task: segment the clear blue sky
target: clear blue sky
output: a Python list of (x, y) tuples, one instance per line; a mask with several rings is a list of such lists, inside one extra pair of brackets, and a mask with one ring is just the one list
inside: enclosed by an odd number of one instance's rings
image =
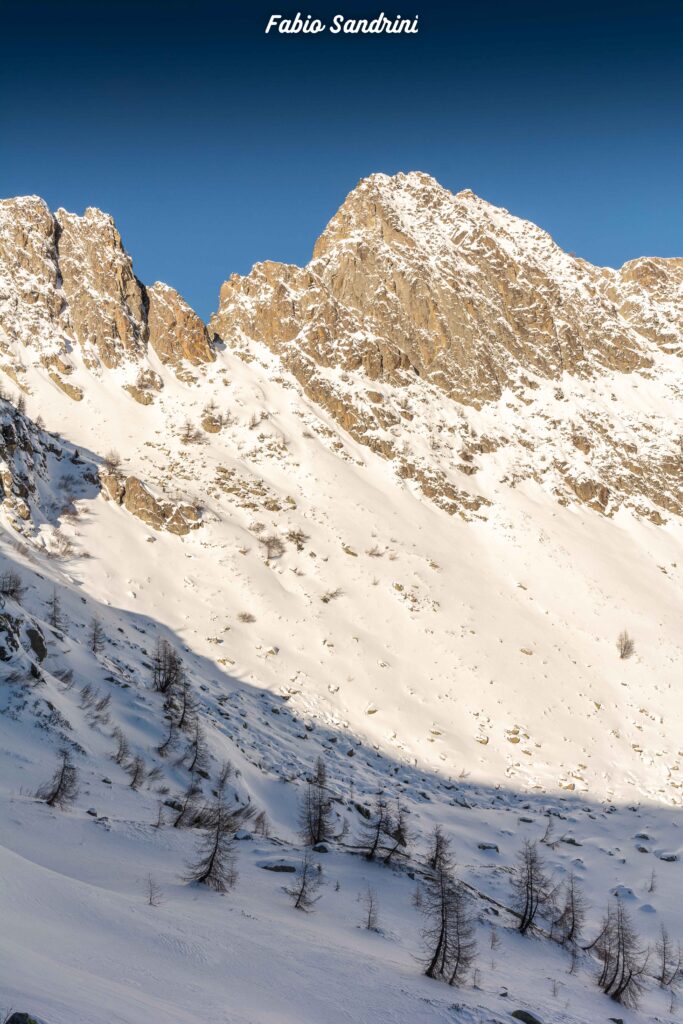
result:
[[(216, 307), (219, 284), (232, 272), (245, 273), (260, 258), (306, 263), (317, 235), (358, 179), (374, 171), (425, 170), (455, 192), (465, 187), (546, 227), (562, 246), (596, 263), (617, 265), (640, 254), (683, 255), (683, 4), (679, 2), (481, 2), (433, 5), (407, 0), (359, 3), (296, 2), (289, 8), (253, 0), (138, 1), (0, 0), (0, 195), (39, 193), (54, 208), (61, 205), (78, 212), (93, 204), (113, 213), (142, 281), (167, 280), (205, 317)], [(338, 10), (346, 15), (420, 14), (420, 34), (406, 37), (265, 36), (263, 29), (271, 12), (293, 13), (297, 8), (325, 19)]]

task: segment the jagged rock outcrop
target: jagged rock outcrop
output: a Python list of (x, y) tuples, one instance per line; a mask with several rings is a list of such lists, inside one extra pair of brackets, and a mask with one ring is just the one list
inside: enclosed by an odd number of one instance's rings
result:
[(57, 450), (48, 442), (40, 444), (37, 431), (23, 415), (6, 400), (0, 398), (0, 505), (14, 527), (21, 531), (32, 519), (32, 499), (36, 496), (38, 478), (46, 476), (48, 452)]
[(141, 404), (150, 404), (149, 388), (134, 378), (151, 371), (144, 363), (150, 344), (161, 360), (182, 376), (186, 362), (194, 367), (213, 360), (214, 355), (206, 327), (174, 289), (158, 284), (147, 290), (134, 274), (133, 266), (111, 216), (89, 207), (81, 217), (61, 209), (53, 216), (43, 201), (34, 196), (0, 201), (0, 366), (21, 385), (21, 363), (34, 357), (57, 386), (72, 399), (82, 399), (85, 377), (69, 381), (76, 368), (74, 356), (79, 355), (88, 371), (126, 367), (132, 376), (126, 387)]
[(165, 531), (178, 535), (184, 535), (201, 526), (201, 514), (195, 506), (182, 502), (166, 501), (156, 498), (144, 484), (135, 475), (124, 478), (116, 471), (104, 469), (99, 473), (103, 494), (109, 499), (123, 506), (126, 510), (157, 531)]
[(205, 325), (197, 315), (174, 289), (158, 281), (147, 290), (149, 342), (161, 361), (174, 367), (182, 374), (183, 361), (195, 367), (213, 361), (215, 357)]
[[(305, 270), (274, 264), (259, 264), (246, 279), (233, 276), (221, 290), (221, 306), (211, 325), (223, 338), (245, 329), (278, 352), (293, 341), (319, 366), (363, 367), (370, 378), (392, 378), (398, 368), (430, 380), (455, 400), (474, 406), (499, 398), (506, 387), (515, 386), (522, 370), (557, 380), (563, 372), (590, 374), (606, 367), (626, 372), (651, 365), (648, 340), (670, 350), (673, 332), (682, 330), (680, 308), (676, 317), (669, 308), (675, 296), (681, 297), (681, 261), (651, 260), (628, 264), (620, 272), (597, 268), (562, 251), (543, 230), (487, 203), (468, 191), (453, 195), (425, 174), (372, 175), (352, 192), (316, 243), (313, 260)], [(660, 320), (649, 313), (660, 302)], [(648, 313), (643, 322), (635, 315), (638, 308)], [(666, 320), (669, 331), (656, 330)]]
[(111, 217), (94, 208), (87, 208), (82, 218), (60, 208), (55, 215), (57, 223), (57, 255), (62, 287), (75, 337), (81, 349), (86, 365), (96, 367), (101, 363), (108, 368), (118, 367), (128, 357), (137, 360), (144, 353), (146, 332), (144, 291), (133, 273), (132, 261), (125, 251), (119, 234)]

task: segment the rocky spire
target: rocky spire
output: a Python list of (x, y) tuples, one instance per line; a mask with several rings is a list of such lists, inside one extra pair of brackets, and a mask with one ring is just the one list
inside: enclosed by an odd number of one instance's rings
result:
[[(152, 376), (145, 364), (149, 344), (161, 360), (179, 374), (187, 376), (187, 366), (197, 366), (215, 359), (206, 326), (173, 288), (157, 283), (147, 290), (136, 276), (112, 217), (89, 207), (81, 217), (61, 209), (52, 215), (43, 201), (34, 196), (0, 201), (0, 358), (4, 369), (15, 377), (23, 359), (33, 356), (40, 361), (56, 384), (72, 398), (82, 398), (82, 388), (66, 380), (75, 371), (71, 351), (79, 352), (85, 366), (92, 371), (124, 367), (147, 379)], [(131, 394), (139, 390), (128, 384)]]

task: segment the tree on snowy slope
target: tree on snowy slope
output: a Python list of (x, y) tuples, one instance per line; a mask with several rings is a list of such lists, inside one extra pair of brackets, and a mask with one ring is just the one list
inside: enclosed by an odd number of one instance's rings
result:
[(427, 860), (427, 864), (431, 871), (436, 871), (443, 867), (452, 867), (451, 840), (445, 836), (441, 824), (436, 824), (430, 838), (430, 845)]
[(37, 799), (44, 801), (48, 806), (64, 809), (74, 802), (78, 794), (78, 772), (72, 760), (69, 750), (65, 748), (60, 751), (60, 762), (51, 780), (39, 788), (36, 794)]
[(185, 877), (188, 882), (206, 885), (216, 891), (224, 892), (232, 888), (237, 881), (236, 858), (234, 849), (235, 839), (235, 817), (230, 813), (221, 800), (217, 800), (205, 813), (206, 828), (205, 835), (200, 839), (196, 859), (188, 864), (188, 872)]
[(310, 855), (307, 851), (298, 869), (295, 881), (290, 887), (285, 887), (285, 891), (291, 898), (295, 908), (304, 911), (309, 911), (320, 896), (316, 894), (321, 884), (320, 872), (318, 867), (313, 862)]
[(169, 706), (169, 710), (175, 710), (177, 715), (176, 725), (179, 730), (185, 730), (190, 728), (196, 719), (198, 704), (189, 679), (185, 671), (181, 666), (177, 688), (169, 704), (175, 705), (175, 708)]
[(398, 854), (406, 856), (408, 847), (413, 835), (408, 826), (406, 812), (403, 806), (398, 802), (397, 807), (396, 816), (393, 818), (392, 825), (388, 835), (388, 839), (387, 848), (383, 857), (383, 863), (389, 864), (393, 856)]
[(425, 954), (423, 961), (425, 974), (431, 978), (444, 980), (453, 986), (462, 983), (476, 957), (475, 927), (470, 898), (461, 882), (454, 878), (449, 867), (439, 866), (430, 876), (425, 884), (421, 902), (421, 911), (425, 919), (422, 937)]
[(65, 622), (57, 589), (54, 586), (52, 595), (48, 602), (48, 622), (51, 627), (58, 631), (63, 631), (65, 627)]
[(192, 725), (190, 741), (186, 751), (180, 761), (185, 764), (190, 774), (198, 774), (207, 777), (206, 772), (209, 762), (209, 753), (204, 732), (200, 722), (199, 716), (196, 716)]
[(163, 639), (158, 639), (156, 645), (152, 668), (154, 689), (162, 693), (166, 693), (177, 686), (182, 668), (182, 662), (179, 656), (169, 643)]
[(658, 962), (656, 977), (661, 988), (670, 988), (682, 974), (683, 966), (683, 953), (680, 944), (675, 945), (663, 923), (660, 927), (660, 935), (655, 947)]
[(616, 1002), (633, 1008), (637, 1007), (643, 988), (643, 980), (650, 952), (642, 949), (629, 915), (621, 900), (617, 900), (609, 905), (599, 935), (589, 948), (594, 948), (602, 967), (598, 980), (599, 987)]
[(25, 591), (25, 586), (19, 574), (12, 569), (0, 574), (0, 597), (8, 598), (20, 603)]
[(581, 887), (573, 871), (568, 878), (564, 892), (564, 900), (561, 911), (553, 922), (553, 931), (557, 933), (562, 944), (570, 946), (579, 943), (584, 923), (587, 907), (586, 900)]
[(513, 906), (519, 915), (519, 931), (524, 935), (534, 923), (539, 913), (552, 908), (554, 895), (554, 888), (545, 868), (545, 864), (539, 852), (537, 842), (525, 840), (512, 875), (512, 884), (514, 900)]
[(186, 672), (181, 664), (178, 671), (176, 683), (165, 692), (165, 698), (164, 707), (168, 724), (168, 731), (166, 737), (157, 748), (158, 753), (163, 756), (175, 747), (179, 732), (196, 728), (197, 722), (198, 703)]
[(323, 759), (318, 757), (312, 777), (307, 781), (305, 789), (301, 799), (299, 811), (299, 828), (302, 839), (305, 844), (311, 846), (330, 840), (333, 835), (332, 803), (329, 792), (326, 767)]
[(115, 726), (112, 732), (112, 737), (116, 742), (117, 746), (112, 756), (116, 764), (123, 765), (127, 760), (130, 754), (130, 747), (127, 738), (119, 726)]
[(374, 860), (382, 850), (384, 844), (387, 840), (391, 841), (391, 837), (394, 830), (394, 821), (384, 796), (381, 792), (376, 799), (375, 805), (368, 818), (361, 823), (361, 829), (357, 844), (364, 850), (364, 854), (368, 860)]
[(202, 816), (198, 803), (201, 792), (200, 788), (196, 779), (192, 777), (187, 788), (179, 800), (174, 801), (170, 804), (176, 812), (176, 816), (172, 822), (172, 827), (176, 828), (191, 827), (199, 822)]
[(97, 617), (93, 617), (90, 624), (88, 634), (88, 645), (91, 651), (96, 655), (100, 653), (104, 646), (105, 636), (101, 621)]

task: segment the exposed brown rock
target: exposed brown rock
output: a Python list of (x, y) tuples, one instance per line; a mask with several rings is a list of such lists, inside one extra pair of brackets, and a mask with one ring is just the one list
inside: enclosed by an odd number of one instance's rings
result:
[(138, 478), (131, 476), (125, 480), (122, 503), (129, 512), (156, 530), (164, 530), (182, 536), (201, 526), (201, 517), (196, 507), (183, 503), (173, 503), (156, 499)]
[(14, 199), (0, 200), (0, 327), (10, 341), (17, 341), (25, 345), (38, 345), (45, 350), (56, 351), (65, 347), (61, 336), (67, 325), (63, 312), (64, 300), (59, 287), (59, 271), (56, 255), (56, 223), (46, 204), (38, 197), (30, 196)]
[[(9, 356), (9, 343), (17, 341), (36, 353), (49, 374), (58, 373), (57, 386), (67, 370), (55, 365), (56, 358), (68, 363), (67, 353), (71, 347), (80, 349), (85, 365), (92, 370), (119, 367), (127, 363), (144, 366), (149, 341), (159, 358), (176, 372), (187, 377), (186, 364), (197, 366), (215, 359), (208, 332), (200, 319), (173, 289), (157, 283), (147, 291), (134, 274), (132, 263), (111, 217), (91, 207), (81, 217), (61, 209), (53, 216), (43, 201), (34, 196), (0, 201), (0, 348)], [(150, 402), (139, 382), (126, 388), (142, 405)], [(61, 388), (74, 398), (76, 384)], [(12, 359), (2, 360), (11, 369)]]
[(113, 501), (117, 504), (121, 504), (125, 493), (125, 483), (122, 477), (116, 472), (105, 469), (100, 469), (99, 476), (102, 492), (106, 498)]
[(215, 355), (204, 323), (175, 290), (164, 284), (158, 282), (147, 289), (149, 342), (161, 361), (181, 370), (183, 361), (195, 366), (214, 361)]
[[(593, 266), (562, 251), (543, 230), (485, 202), (467, 190), (453, 195), (425, 174), (372, 175), (352, 191), (320, 237), (306, 268), (269, 262), (257, 264), (249, 275), (226, 280), (210, 329), (244, 361), (263, 360), (263, 345), (282, 363), (281, 383), (291, 373), (310, 400), (355, 439), (394, 463), (397, 473), (450, 513), (481, 515), (493, 495), (489, 454), (504, 450), (501, 480), (511, 486), (532, 478), (564, 502), (581, 502), (608, 515), (624, 504), (653, 521), (664, 513), (683, 514), (683, 472), (675, 428), (662, 426), (666, 414), (636, 400), (624, 407), (616, 381), (622, 373), (643, 381), (668, 374), (661, 408), (672, 410), (680, 392), (670, 368), (683, 351), (683, 261), (647, 257), (626, 263), (619, 271)], [(122, 385), (136, 402), (150, 406), (163, 381), (152, 367), (161, 362), (186, 382), (200, 382), (202, 367), (217, 358), (209, 332), (176, 291), (158, 283), (147, 289), (138, 281), (111, 217), (89, 208), (82, 218), (60, 210), (54, 217), (40, 199), (30, 197), (0, 202), (0, 366), (24, 389), (21, 350), (71, 399), (82, 399), (88, 374), (119, 366)], [(201, 425), (210, 434), (221, 430), (222, 417), (204, 411)], [(506, 425), (496, 432), (497, 411)]]
[(201, 423), (203, 430), (209, 433), (219, 433), (223, 425), (222, 417), (216, 412), (211, 410), (205, 410), (202, 416)]
[(81, 388), (63, 379), (57, 371), (50, 368), (48, 374), (50, 378), (62, 392), (75, 401), (81, 401), (83, 398), (83, 392)]
[(88, 365), (97, 365), (100, 360), (108, 368), (117, 367), (128, 357), (136, 359), (144, 354), (146, 335), (144, 291), (134, 275), (130, 258), (126, 253), (112, 218), (93, 208), (88, 208), (82, 218), (58, 209), (56, 216), (58, 226), (57, 249), (63, 288), (74, 333)]

